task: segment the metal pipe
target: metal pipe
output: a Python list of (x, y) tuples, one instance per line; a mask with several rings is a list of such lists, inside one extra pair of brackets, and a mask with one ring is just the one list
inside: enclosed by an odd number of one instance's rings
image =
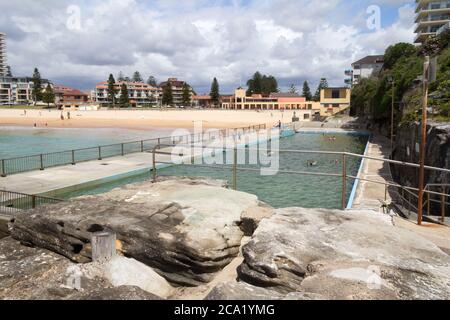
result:
[(422, 224), (423, 217), (423, 197), (424, 193), (425, 171), (425, 158), (426, 146), (427, 124), (427, 118), (428, 96), (428, 88), (430, 69), (430, 57), (426, 55), (424, 65), (423, 88), (423, 95), (422, 118), (421, 139), (419, 161), (420, 166), (419, 173), (419, 183), (418, 190), (419, 188), (418, 207), (418, 217), (417, 224), (420, 225)]
[(237, 148), (235, 148), (233, 154), (233, 190), (237, 190)]
[(342, 159), (342, 210), (345, 210), (346, 206), (346, 191), (347, 175), (346, 156), (347, 155), (343, 154)]

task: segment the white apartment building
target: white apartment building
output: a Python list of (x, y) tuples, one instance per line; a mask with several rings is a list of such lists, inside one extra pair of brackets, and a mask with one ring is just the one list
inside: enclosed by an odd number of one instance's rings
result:
[(5, 34), (0, 32), (0, 76), (6, 76), (7, 70), (7, 66), (6, 47), (6, 36)]
[(448, 26), (450, 22), (450, 0), (443, 0), (439, 1), (433, 0), (416, 0), (416, 17), (415, 21), (416, 25), (415, 33), (416, 33), (415, 43), (423, 43), (431, 36), (446, 28), (446, 24)]
[[(160, 93), (159, 89), (152, 86), (144, 83), (126, 82), (119, 82), (121, 81), (115, 83), (116, 95), (116, 102), (118, 102), (121, 94), (121, 88), (122, 84), (126, 84), (131, 106), (141, 106), (150, 105), (154, 106), (159, 104)], [(112, 103), (108, 95), (108, 82), (102, 82), (97, 84), (95, 89), (91, 93), (92, 100), (97, 103), (101, 105), (109, 105)]]
[[(14, 77), (0, 76), (0, 105), (25, 105), (33, 103), (33, 85), (32, 78), (28, 77)], [(42, 79), (42, 87), (44, 91), (49, 81), (45, 79)]]
[(352, 64), (352, 69), (350, 72), (346, 72), (346, 74), (352, 76), (352, 84), (358, 84), (361, 78), (368, 78), (380, 72), (384, 64), (384, 55), (370, 55), (372, 56), (367, 56), (353, 63)]

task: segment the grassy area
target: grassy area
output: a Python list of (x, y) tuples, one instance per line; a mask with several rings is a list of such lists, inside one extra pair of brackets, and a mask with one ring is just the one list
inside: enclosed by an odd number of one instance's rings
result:
[(46, 108), (43, 106), (24, 105), (14, 105), (10, 106), (6, 105), (2, 105), (1, 104), (0, 109), (21, 109), (26, 110), (37, 109), (41, 110)]

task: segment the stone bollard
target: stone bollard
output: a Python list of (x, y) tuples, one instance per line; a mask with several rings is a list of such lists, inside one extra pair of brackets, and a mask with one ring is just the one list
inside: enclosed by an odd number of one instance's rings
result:
[(112, 232), (104, 231), (99, 231), (101, 232), (96, 232), (92, 234), (91, 240), (92, 250), (92, 262), (106, 262), (110, 260), (115, 256), (116, 252), (116, 234)]

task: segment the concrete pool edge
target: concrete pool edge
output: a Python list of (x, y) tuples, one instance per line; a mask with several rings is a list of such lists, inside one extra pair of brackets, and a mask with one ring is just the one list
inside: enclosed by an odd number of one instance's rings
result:
[[(356, 178), (349, 198), (348, 203), (346, 208), (347, 210), (352, 209), (353, 205), (355, 199), (358, 186), (360, 181), (359, 178), (362, 172), (365, 163), (365, 159), (364, 157), (361, 161), (357, 176), (357, 180)], [(364, 156), (367, 156), (368, 154), (369, 147), (372, 136), (372, 134), (370, 134), (368, 138), (368, 139), (364, 153)]]

